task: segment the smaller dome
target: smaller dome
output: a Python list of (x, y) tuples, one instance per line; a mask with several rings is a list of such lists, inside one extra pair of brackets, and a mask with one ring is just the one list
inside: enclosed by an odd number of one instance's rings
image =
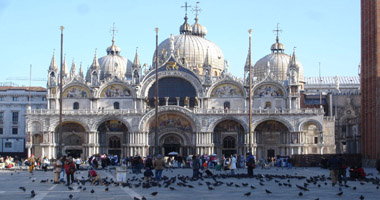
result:
[(115, 55), (119, 55), (121, 50), (120, 49), (116, 44), (115, 46), (115, 41), (113, 38), (112, 43), (113, 44), (106, 49), (107, 55), (111, 54), (113, 55), (117, 54)]
[(185, 19), (185, 21), (180, 27), (180, 34), (191, 34), (192, 30), (192, 29), (191, 25), (187, 23), (187, 14), (184, 19)]
[(192, 35), (200, 36), (201, 37), (205, 37), (206, 33), (207, 35), (207, 31), (206, 27), (198, 23), (198, 18), (195, 18), (195, 24), (192, 25)]
[(279, 42), (279, 38), (277, 35), (276, 39), (276, 43), (274, 43), (271, 47), (272, 54), (273, 53), (284, 53), (285, 47), (282, 43)]

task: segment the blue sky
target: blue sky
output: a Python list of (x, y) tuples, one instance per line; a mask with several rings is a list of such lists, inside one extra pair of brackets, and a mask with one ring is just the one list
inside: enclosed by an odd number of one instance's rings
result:
[[(109, 32), (114, 22), (118, 31), (115, 37), (116, 43), (121, 49), (121, 55), (133, 61), (137, 46), (141, 63), (147, 63), (151, 66), (152, 58), (155, 47), (155, 27), (159, 27), (159, 43), (169, 37), (171, 33), (179, 35), (179, 26), (183, 23), (184, 11), (181, 7), (185, 1), (171, 0), (71, 0), (0, 0), (0, 55), (1, 65), (0, 82), (14, 82), (20, 85), (29, 85), (29, 81), (8, 80), (17, 77), (29, 78), (29, 65), (33, 66), (32, 76), (36, 79), (47, 78), (47, 72), (54, 49), (59, 63), (60, 45), (60, 26), (64, 25), (64, 51), (70, 68), (73, 58), (79, 67), (81, 61), (85, 72), (92, 62), (96, 48), (99, 57), (106, 55), (105, 49), (111, 45), (112, 34)], [(248, 46), (248, 28), (254, 29), (252, 42), (253, 52), (252, 63), (270, 53), (270, 46), (275, 42), (275, 36), (273, 32), (278, 22), (283, 31), (279, 39), (285, 46), (285, 52), (290, 55), (296, 46), (297, 56), (304, 68), (304, 75), (308, 77), (313, 76), (319, 76), (318, 63), (321, 62), (321, 70), (322, 76), (354, 76), (358, 74), (358, 66), (360, 62), (360, 0), (254, 0), (199, 0), (202, 11), (199, 16), (199, 23), (207, 27), (208, 31), (206, 38), (219, 46), (230, 64), (230, 70), (234, 75), (242, 77)], [(33, 81), (32, 85), (46, 86), (46, 82)], [(194, 14), (189, 12), (190, 24), (194, 23)], [(189, 0), (188, 4), (194, 7), (197, 0)]]

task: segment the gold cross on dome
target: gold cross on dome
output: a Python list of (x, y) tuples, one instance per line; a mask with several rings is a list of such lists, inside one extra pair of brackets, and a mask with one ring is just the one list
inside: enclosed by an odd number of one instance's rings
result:
[(113, 23), (113, 26), (111, 30), (109, 31), (112, 32), (112, 39), (113, 41), (115, 37), (115, 33), (119, 32), (118, 31), (115, 27), (115, 23)]
[(279, 26), (279, 23), (277, 23), (277, 26), (275, 30), (273, 30), (273, 32), (277, 32), (276, 33), (277, 38), (282, 31)]
[(203, 10), (197, 5), (201, 2), (196, 2), (196, 5), (194, 9), (191, 10), (194, 12), (195, 12), (197, 18), (198, 14), (199, 13)]

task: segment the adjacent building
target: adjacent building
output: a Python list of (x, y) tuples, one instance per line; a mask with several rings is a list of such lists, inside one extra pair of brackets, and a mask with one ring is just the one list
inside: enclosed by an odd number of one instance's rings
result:
[(33, 109), (46, 109), (46, 88), (38, 87), (26, 87), (6, 86), (5, 87), (3, 83), (0, 87), (0, 155), (9, 154), (17, 154), (21, 155), (25, 153), (26, 135), (26, 121), (25, 117), (27, 110), (29, 106)]

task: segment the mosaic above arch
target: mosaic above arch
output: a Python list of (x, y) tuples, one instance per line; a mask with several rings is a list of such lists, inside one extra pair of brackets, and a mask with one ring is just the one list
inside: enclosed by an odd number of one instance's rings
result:
[(72, 86), (68, 88), (63, 92), (63, 98), (88, 98), (90, 95), (90, 93), (88, 89), (78, 86)]
[(263, 85), (257, 88), (254, 93), (255, 96), (264, 97), (280, 97), (284, 96), (284, 92), (278, 87), (273, 85), (267, 84), (265, 85)]
[(117, 98), (131, 96), (131, 92), (130, 91), (126, 86), (118, 84), (112, 84), (114, 85), (110, 85), (103, 89), (103, 90), (100, 95), (101, 98)]
[(219, 85), (213, 89), (211, 93), (211, 97), (243, 97), (243, 92), (240, 88), (235, 85), (231, 84), (221, 84)]
[[(184, 131), (192, 131), (192, 129), (190, 121), (183, 117), (179, 115), (173, 114), (163, 114), (158, 117), (158, 122), (159, 126), (158, 127), (159, 129), (168, 128), (176, 128), (180, 129)], [(150, 128), (152, 131), (156, 127), (156, 123), (154, 119), (153, 122), (151, 124)]]

